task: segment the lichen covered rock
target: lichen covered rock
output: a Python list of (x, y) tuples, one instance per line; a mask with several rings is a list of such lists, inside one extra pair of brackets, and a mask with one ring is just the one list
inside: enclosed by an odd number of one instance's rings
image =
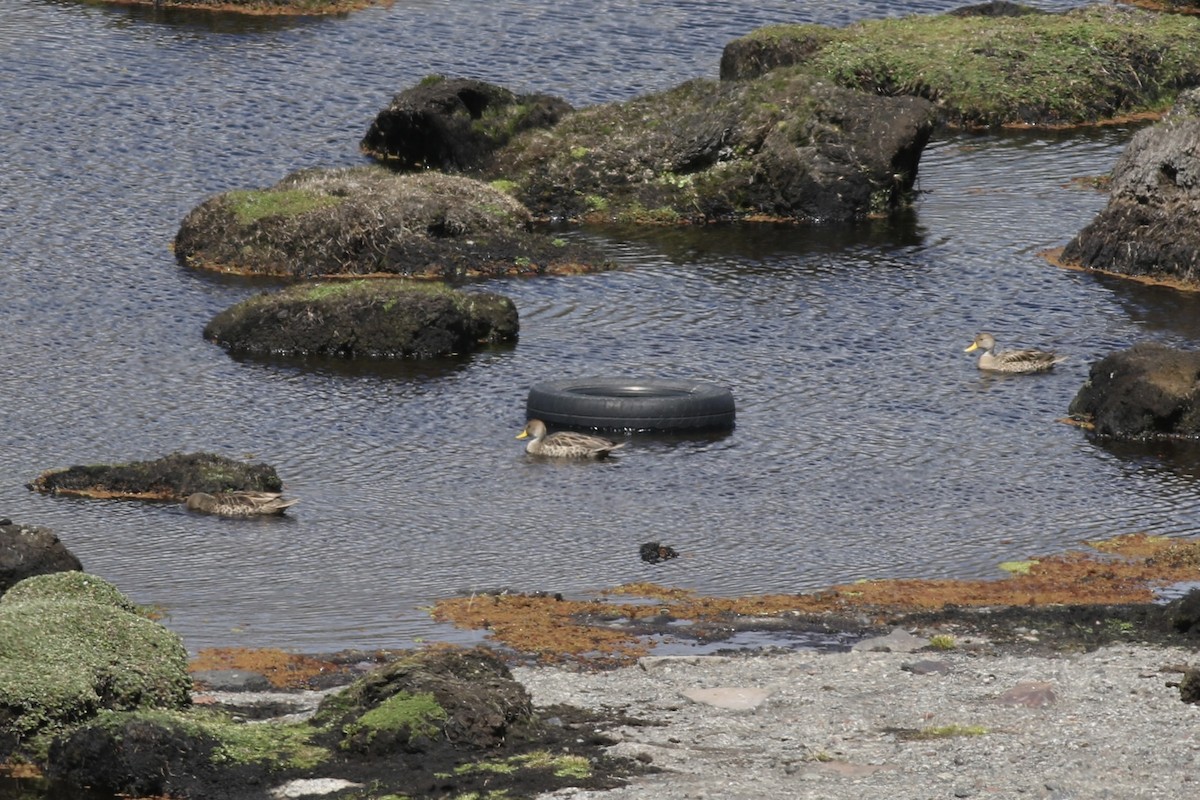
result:
[(1200, 82), (1200, 19), (1186, 15), (1158, 14), (1121, 5), (1097, 4), (1060, 13), (1041, 13), (1008, 3), (971, 5), (956, 13), (896, 16), (835, 28), (812, 25), (778, 25), (763, 27), (726, 45), (721, 62), (721, 78), (744, 81), (787, 66), (841, 86), (884, 95), (915, 95), (933, 100), (943, 123), (962, 127), (1080, 125), (1164, 108), (1179, 91)]
[(518, 331), (517, 309), (511, 300), (496, 293), (454, 290), (441, 284), (419, 283), (394, 278), (358, 281), (303, 284), (252, 297), (218, 314), (205, 328), (204, 336), (234, 352), (282, 355), (318, 355), (348, 357), (437, 357), (474, 351), (484, 344), (514, 340)]

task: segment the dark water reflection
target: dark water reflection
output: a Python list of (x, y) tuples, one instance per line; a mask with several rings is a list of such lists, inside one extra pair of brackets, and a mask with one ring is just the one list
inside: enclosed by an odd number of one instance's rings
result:
[[(715, 71), (725, 41), (778, 20), (843, 23), (869, 16), (953, 8), (956, 3), (604, 2), (561, 12), (557, 3), (402, 2), (333, 19), (241, 20), (37, 0), (10, 0), (0, 32), (7, 133), (0, 143), (0, 288), (4, 323), (0, 345), (0, 516), (53, 528), (89, 568), (144, 603), (164, 606), (191, 649), (242, 644), (315, 650), (402, 646), (420, 639), (471, 638), (432, 623), (423, 608), (441, 596), (501, 586), (577, 593), (648, 579), (713, 593), (804, 590), (862, 577), (994, 575), (997, 561), (1075, 547), (1080, 540), (1136, 530), (1175, 535), (1194, 531), (1197, 505), (1189, 451), (1150, 446), (1137, 455), (1098, 445), (1058, 422), (1094, 359), (1146, 337), (1188, 347), (1198, 340), (1192, 297), (1049, 267), (1038, 253), (1066, 242), (1105, 202), (1070, 181), (1108, 171), (1132, 131), (1118, 128), (1069, 135), (939, 136), (922, 158), (919, 207), (905, 219), (835, 229), (778, 226), (568, 231), (603, 243), (620, 268), (598, 275), (479, 283), (514, 298), (522, 319), (518, 343), (429, 365), (233, 358), (200, 336), (213, 314), (273, 284), (197, 274), (177, 266), (168, 247), (184, 214), (212, 192), (271, 184), (295, 168), (362, 163), (356, 142), (391, 95), (434, 70), (563, 95), (576, 104), (617, 100)], [(612, 464), (556, 464), (526, 459), (517, 440), (529, 385), (549, 378), (607, 374), (702, 378), (730, 386), (739, 404), (736, 430), (717, 437), (635, 437)], [(198, 449), (270, 461), (301, 501), (290, 518), (244, 523), (190, 516), (174, 506), (39, 497), (24, 487), (43, 468), (155, 457)], [(1007, 344), (1056, 347), (1072, 357), (1054, 373), (1018, 381), (982, 377), (962, 349), (985, 327)], [(639, 544), (654, 539), (683, 555), (658, 566), (640, 561)]]

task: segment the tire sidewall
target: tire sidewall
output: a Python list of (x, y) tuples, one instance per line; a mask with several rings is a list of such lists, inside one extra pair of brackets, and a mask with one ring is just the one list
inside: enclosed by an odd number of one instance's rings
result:
[(678, 379), (610, 377), (594, 377), (541, 382), (531, 387), (527, 402), (527, 418), (537, 418), (553, 426), (598, 430), (690, 431), (727, 429), (734, 427), (735, 405), (730, 389), (709, 382)]

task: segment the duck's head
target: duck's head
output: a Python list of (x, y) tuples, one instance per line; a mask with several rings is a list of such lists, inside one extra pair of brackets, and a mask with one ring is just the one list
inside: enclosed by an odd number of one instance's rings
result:
[(544, 437), (547, 431), (545, 424), (541, 421), (537, 419), (530, 419), (522, 430), (515, 438), (520, 439), (531, 438), (538, 439)]
[(201, 510), (208, 504), (216, 500), (210, 494), (198, 492), (187, 496), (184, 503), (186, 508), (190, 510)]
[(991, 351), (995, 346), (995, 339), (990, 333), (980, 332), (975, 337), (971, 345), (966, 348), (964, 352), (972, 352), (978, 349), (985, 351)]

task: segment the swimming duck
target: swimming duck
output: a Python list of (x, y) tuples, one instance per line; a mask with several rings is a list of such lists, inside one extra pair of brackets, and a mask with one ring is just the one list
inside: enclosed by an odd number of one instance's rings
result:
[(184, 504), (187, 509), (197, 512), (227, 517), (249, 517), (269, 515), (280, 515), (289, 507), (299, 502), (299, 499), (284, 499), (280, 493), (251, 491), (233, 491), (214, 494), (199, 492), (189, 495), (185, 500)]
[(971, 345), (964, 350), (969, 353), (978, 349), (983, 351), (978, 360), (978, 369), (988, 371), (1010, 373), (1034, 373), (1048, 371), (1055, 365), (1065, 360), (1066, 356), (1038, 349), (1023, 349), (995, 352), (996, 340), (990, 333), (982, 332), (976, 335)]
[(599, 436), (569, 431), (562, 431), (547, 435), (547, 428), (541, 420), (532, 419), (516, 437), (520, 439), (531, 438), (526, 447), (526, 451), (532, 455), (567, 458), (590, 458), (599, 459), (607, 457), (613, 450), (623, 447), (625, 443), (615, 443)]

